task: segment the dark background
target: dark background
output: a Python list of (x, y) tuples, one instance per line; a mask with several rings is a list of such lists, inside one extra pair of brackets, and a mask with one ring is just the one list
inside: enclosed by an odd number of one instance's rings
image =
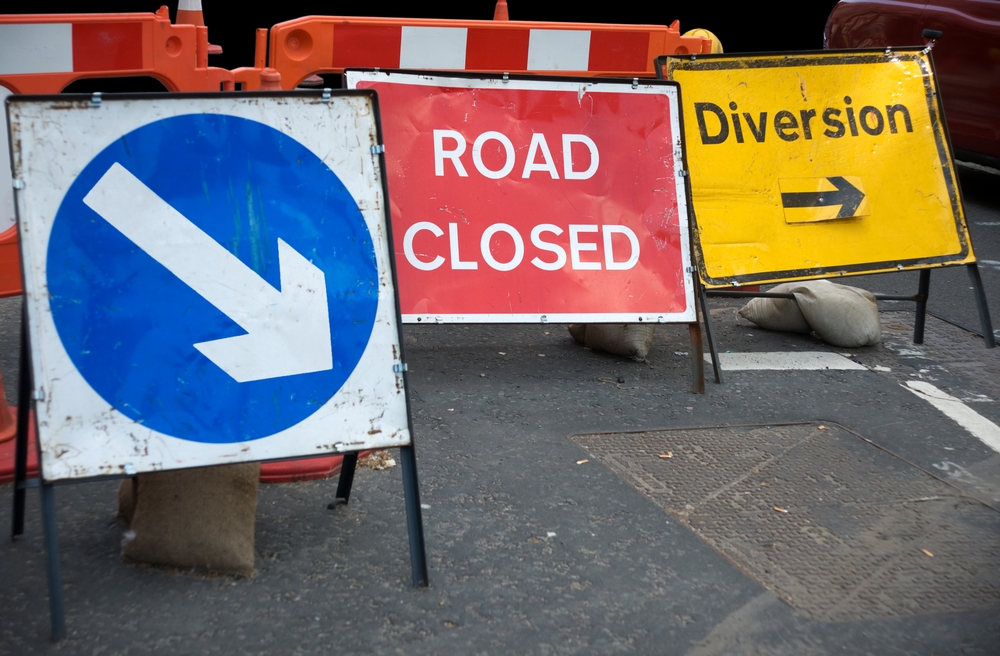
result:
[[(827, 16), (836, 2), (832, 0), (765, 0), (761, 2), (738, 4), (711, 2), (644, 3), (604, 2), (591, 3), (548, 0), (507, 0), (511, 20), (640, 24), (668, 24), (679, 19), (682, 33), (695, 28), (707, 28), (719, 37), (726, 52), (754, 52), (784, 50), (822, 49), (822, 34)], [(436, 2), (320, 2), (313, 0), (269, 0), (252, 4), (202, 0), (211, 43), (223, 46), (224, 54), (211, 57), (210, 64), (229, 69), (253, 64), (254, 34), (256, 28), (270, 27), (277, 23), (309, 15), (369, 16), (492, 20), (495, 0), (474, 0), (462, 3)], [(141, 0), (104, 0), (91, 3), (39, 0), (33, 3), (6, 3), (0, 13), (154, 12), (164, 2)], [(168, 3), (173, 19), (177, 5), (175, 0)]]

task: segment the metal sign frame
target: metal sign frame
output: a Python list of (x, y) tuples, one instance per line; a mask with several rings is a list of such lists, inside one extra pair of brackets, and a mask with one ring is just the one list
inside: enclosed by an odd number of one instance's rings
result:
[[(673, 70), (727, 70), (784, 67), (807, 63), (814, 65), (835, 65), (900, 61), (916, 61), (923, 69), (924, 96), (933, 130), (936, 152), (941, 165), (960, 249), (958, 253), (920, 258), (905, 258), (861, 264), (802, 268), (716, 278), (709, 274), (702, 245), (702, 233), (698, 226), (697, 208), (692, 204), (692, 221), (700, 282), (699, 293), (703, 307), (707, 307), (707, 296), (738, 298), (765, 297), (794, 298), (789, 294), (737, 290), (740, 286), (796, 280), (916, 270), (920, 272), (918, 291), (912, 295), (876, 295), (876, 300), (911, 301), (917, 304), (913, 343), (922, 344), (931, 268), (966, 265), (974, 294), (987, 348), (996, 347), (985, 296), (968, 229), (943, 108), (937, 88), (934, 65), (930, 48), (887, 48), (882, 49), (756, 53), (749, 54), (665, 55), (656, 59), (657, 78), (666, 79)], [(722, 377), (710, 317), (706, 312), (706, 328), (716, 379), (721, 382)]]
[[(268, 97), (248, 94), (162, 95), (71, 100), (12, 97), (9, 102), (26, 296), (38, 398), (43, 479), (53, 481), (404, 446), (409, 443), (388, 233), (388, 205), (381, 172), (372, 94), (342, 92), (329, 99), (315, 93)], [(274, 399), (264, 414), (256, 414), (255, 396)], [(111, 381), (100, 378), (111, 367), (121, 368)], [(364, 251), (353, 259), (342, 241)], [(220, 148), (215, 159), (202, 154), (211, 145)], [(189, 133), (192, 145), (172, 145)], [(189, 331), (172, 346), (172, 332)], [(206, 314), (191, 306), (207, 300)], [(165, 410), (155, 414), (142, 398)]]
[[(271, 459), (283, 459), (346, 453), (334, 504), (348, 502), (359, 449), (399, 447), (401, 459), (413, 581), (414, 587), (428, 585), (427, 570), (403, 340), (392, 249), (386, 181), (379, 108), (376, 93), (325, 90), (312, 92), (170, 94), (124, 94), (102, 101), (101, 95), (16, 97), (7, 100), (8, 114), (12, 105), (58, 107), (62, 112), (75, 108), (82, 112), (99, 112), (104, 107), (150, 100), (178, 109), (144, 114), (137, 126), (154, 125), (164, 117), (189, 116), (193, 109), (213, 107), (225, 116), (225, 110), (259, 104), (279, 108), (274, 115), (290, 112), (310, 104), (322, 111), (336, 110), (337, 103), (346, 104), (348, 116), (354, 108), (357, 123), (369, 122), (370, 145), (355, 138), (356, 153), (348, 171), (357, 177), (372, 176), (370, 185), (376, 200), (360, 199), (359, 208), (372, 239), (372, 265), (378, 273), (376, 321), (383, 325), (373, 328), (373, 335), (390, 336), (386, 352), (376, 359), (387, 365), (389, 376), (379, 375), (386, 380), (374, 383), (395, 399), (399, 424), (372, 443), (371, 436), (380, 433), (366, 415), (364, 438), (301, 451), (294, 448)], [(43, 524), (45, 534), (53, 640), (66, 636), (55, 521), (54, 484), (120, 478), (141, 472), (268, 459), (269, 452), (244, 448), (242, 455), (232, 456), (231, 451), (240, 451), (240, 443), (220, 449), (217, 443), (198, 459), (179, 459), (165, 467), (142, 461), (135, 465), (116, 462), (97, 471), (84, 468), (82, 475), (47, 474), (46, 469), (53, 466), (53, 454), (46, 449), (45, 436), (53, 428), (45, 423), (63, 421), (62, 417), (53, 416), (47, 405), (55, 397), (80, 391), (82, 387), (52, 385), (53, 375), (45, 366), (55, 360), (64, 368), (73, 366), (65, 353), (51, 354), (63, 347), (51, 316), (44, 257), (38, 255), (39, 247), (46, 247), (57, 206), (61, 207), (65, 193), (105, 144), (91, 144), (91, 151), (67, 162), (60, 164), (64, 186), (60, 187), (60, 175), (42, 179), (60, 195), (52, 204), (50, 223), (38, 222), (37, 211), (26, 198), (25, 189), (40, 172), (45, 174), (45, 166), (41, 159), (25, 152), (21, 122), (11, 120), (11, 158), (14, 174), (23, 268), (26, 285), (23, 316), (17, 442), (15, 457), (15, 486), (12, 536), (23, 535), (25, 494), (30, 487), (41, 488)], [(28, 424), (34, 420), (38, 437), (40, 479), (27, 480)], [(331, 407), (326, 417), (356, 413), (349, 403), (338, 402), (339, 389), (328, 403), (345, 407)], [(370, 338), (356, 366), (363, 367), (374, 338)], [(63, 426), (64, 431), (88, 429), (78, 420), (75, 426)], [(132, 432), (152, 430), (132, 421)], [(105, 405), (105, 417), (117, 410)], [(347, 418), (340, 422), (349, 427), (354, 419)], [(132, 133), (118, 124), (119, 134)], [(117, 419), (119, 424), (128, 425), (127, 417)], [(59, 373), (74, 373), (86, 384), (80, 371)], [(351, 142), (336, 134), (331, 139)], [(38, 344), (48, 340), (46, 348), (39, 349)], [(140, 214), (134, 204), (127, 209)], [(42, 244), (32, 243), (42, 234)], [(350, 376), (342, 385), (350, 388)], [(282, 269), (282, 289), (286, 284)], [(97, 432), (108, 427), (102, 424)]]

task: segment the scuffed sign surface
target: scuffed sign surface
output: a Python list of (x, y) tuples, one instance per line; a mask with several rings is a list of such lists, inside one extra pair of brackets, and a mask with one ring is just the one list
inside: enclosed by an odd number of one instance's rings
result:
[(404, 322), (689, 322), (694, 320), (693, 281), (690, 273), (688, 211), (676, 86), (664, 83), (612, 81), (480, 78), (381, 72), (348, 71), (348, 86), (376, 89), (382, 102), (388, 176), (391, 194), (395, 256), (400, 273), (400, 300)]
[(373, 98), (362, 94), (343, 94), (323, 103), (318, 96), (109, 99), (94, 107), (89, 101), (15, 99), (9, 106), (15, 177), (25, 184), (16, 197), (27, 277), (25, 281), (44, 479), (54, 480), (302, 456), (410, 444), (401, 362), (384, 197)]
[(709, 287), (889, 271), (975, 261), (929, 56), (916, 48), (884, 51), (837, 51), (783, 55), (668, 57), (668, 76), (683, 85), (684, 123), (695, 213), (695, 237), (701, 277)]

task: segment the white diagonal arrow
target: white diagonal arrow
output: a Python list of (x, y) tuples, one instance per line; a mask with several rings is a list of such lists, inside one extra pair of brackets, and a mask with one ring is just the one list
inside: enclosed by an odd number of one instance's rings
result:
[(328, 370), (333, 366), (325, 277), (322, 271), (279, 238), (278, 247), (281, 288), (280, 292), (175, 209), (119, 164), (115, 162), (83, 199), (84, 203), (242, 328), (247, 334), (194, 344), (198, 350), (238, 382), (244, 382)]

